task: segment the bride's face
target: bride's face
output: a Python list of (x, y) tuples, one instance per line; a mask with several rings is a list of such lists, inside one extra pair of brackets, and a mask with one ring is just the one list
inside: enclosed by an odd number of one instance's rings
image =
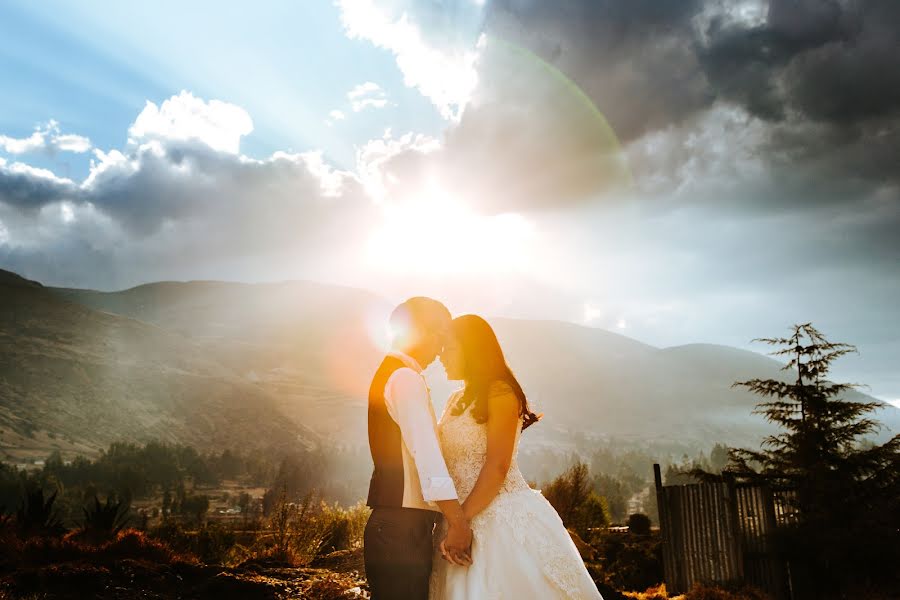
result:
[(440, 354), (440, 360), (446, 372), (448, 380), (460, 380), (464, 379), (464, 369), (465, 363), (462, 349), (455, 337), (451, 335), (448, 337)]

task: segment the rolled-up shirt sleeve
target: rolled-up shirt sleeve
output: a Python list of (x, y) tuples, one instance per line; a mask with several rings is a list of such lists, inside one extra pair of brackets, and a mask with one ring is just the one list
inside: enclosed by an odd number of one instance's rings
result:
[(390, 414), (398, 422), (403, 440), (414, 460), (421, 485), (423, 499), (428, 502), (457, 499), (458, 495), (441, 452), (436, 429), (435, 419), (428, 390), (422, 377), (411, 369), (403, 368), (396, 371), (390, 378), (387, 384), (385, 396)]

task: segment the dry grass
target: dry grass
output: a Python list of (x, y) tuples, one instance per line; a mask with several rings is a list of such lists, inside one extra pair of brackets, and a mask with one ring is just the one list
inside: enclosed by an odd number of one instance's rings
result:
[[(671, 600), (667, 593), (665, 584), (663, 583), (657, 586), (649, 588), (643, 592), (623, 592), (623, 595), (628, 598), (632, 598), (636, 600)], [(674, 598), (683, 598), (683, 596), (671, 597)]]
[(624, 592), (623, 596), (637, 600), (771, 600), (769, 596), (758, 589), (748, 586), (727, 586), (723, 587), (709, 584), (696, 584), (685, 594), (674, 596), (669, 596), (664, 583), (648, 589), (643, 592)]

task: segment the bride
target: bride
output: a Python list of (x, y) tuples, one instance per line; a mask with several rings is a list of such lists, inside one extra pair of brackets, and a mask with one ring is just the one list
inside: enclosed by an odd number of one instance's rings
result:
[(438, 424), (441, 448), (473, 533), (471, 565), (465, 566), (440, 559), (444, 554), (443, 543), (436, 554), (430, 582), (430, 600), (554, 598), (579, 599), (602, 599), (557, 512), (539, 491), (530, 488), (517, 466), (516, 455), (521, 431), (539, 419), (529, 409), (524, 393), (507, 365), (494, 332), (485, 320), (475, 315), (466, 315), (454, 319), (451, 334), (440, 357), (450, 380), (464, 380), (464, 387), (451, 395)]

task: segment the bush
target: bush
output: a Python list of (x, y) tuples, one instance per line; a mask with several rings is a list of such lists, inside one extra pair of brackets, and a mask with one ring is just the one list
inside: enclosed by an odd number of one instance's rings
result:
[(34, 487), (26, 490), (22, 502), (17, 511), (16, 519), (19, 535), (24, 538), (35, 536), (55, 536), (63, 534), (66, 530), (53, 507), (58, 491), (54, 491), (52, 495), (45, 500), (43, 488), (39, 487)]
[(105, 503), (101, 504), (98, 498), (95, 494), (90, 508), (83, 508), (84, 518), (81, 532), (86, 540), (101, 541), (113, 538), (128, 524), (129, 518), (127, 514), (130, 508), (129, 503), (117, 500), (115, 494), (110, 494), (106, 499)]
[(230, 529), (222, 525), (209, 523), (198, 531), (196, 542), (196, 556), (205, 563), (214, 564), (226, 564), (236, 543), (235, 533)]
[(636, 513), (629, 516), (627, 523), (630, 533), (638, 535), (649, 535), (651, 532), (651, 523), (650, 519), (646, 514)]
[(320, 518), (328, 533), (323, 543), (322, 552), (332, 552), (340, 550), (361, 548), (363, 544), (363, 534), (370, 510), (361, 499), (357, 504), (349, 508), (345, 509), (336, 503), (332, 505), (322, 504)]
[(658, 535), (637, 535), (630, 533), (607, 532), (594, 539), (593, 546), (600, 558), (595, 567), (599, 580), (612, 588), (620, 590), (644, 590), (660, 584), (664, 579), (662, 565), (662, 555), (661, 542)]
[(193, 545), (192, 536), (185, 530), (183, 525), (174, 521), (165, 521), (148, 533), (149, 537), (155, 539), (179, 552), (188, 553), (193, 552)]

